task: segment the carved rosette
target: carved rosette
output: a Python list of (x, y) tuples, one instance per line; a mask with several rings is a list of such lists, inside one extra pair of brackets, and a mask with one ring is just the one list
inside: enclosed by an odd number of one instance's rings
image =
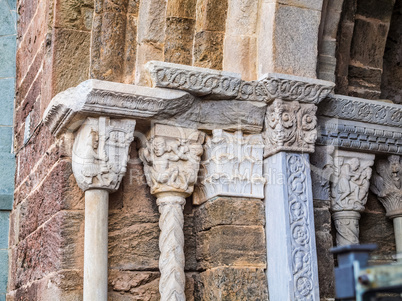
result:
[(152, 129), (144, 147), (140, 149), (140, 158), (144, 164), (144, 170), (147, 182), (151, 189), (151, 193), (157, 196), (157, 203), (161, 215), (159, 223), (161, 231), (159, 243), (160, 253), (159, 266), (161, 274), (159, 289), (161, 296), (161, 300), (185, 300), (185, 276), (184, 271), (185, 259), (184, 255), (183, 210), (185, 203), (185, 197), (189, 196), (193, 191), (197, 178), (201, 156), (203, 151), (202, 144), (204, 140), (204, 134), (196, 130), (175, 127), (157, 124)]
[(336, 151), (334, 157), (334, 170), (331, 182), (331, 210), (337, 232), (337, 245), (355, 244), (359, 243), (359, 226), (360, 212), (364, 211), (370, 185), (370, 181), (372, 172), (371, 167), (374, 163), (375, 155), (341, 151)]
[(297, 101), (287, 102), (280, 99), (277, 99), (268, 107), (265, 119), (265, 131), (263, 135), (265, 142), (265, 147), (264, 156), (266, 157), (281, 151), (312, 153), (314, 152), (314, 144), (317, 137), (317, 119), (315, 115), (317, 108), (314, 104), (301, 104)]
[(261, 135), (245, 135), (240, 131), (233, 133), (226, 132), (222, 130), (213, 130), (212, 137), (207, 136), (204, 148), (204, 152), (200, 175), (201, 180), (196, 187), (193, 198), (194, 204), (199, 205), (216, 196), (224, 196), (243, 197), (264, 199), (264, 185), (266, 181), (263, 175), (263, 151), (264, 147)]
[(92, 118), (88, 117), (77, 132), (73, 146), (72, 157), (72, 167), (75, 178), (80, 188), (85, 191), (89, 189), (104, 189), (113, 192), (117, 190), (126, 171), (127, 162), (129, 158), (128, 154), (130, 145), (134, 138), (135, 121), (128, 119), (111, 119), (106, 117)]
[(289, 204), (288, 202), (291, 237), (292, 267), (293, 275), (293, 282), (295, 294), (295, 300), (314, 300), (313, 291), (314, 284), (313, 277), (313, 263), (311, 255), (313, 249), (311, 246), (311, 237), (315, 235), (311, 230), (310, 225), (313, 224), (312, 217), (308, 215), (310, 211), (308, 207), (306, 172), (305, 159), (301, 154), (287, 154), (286, 160), (288, 175), (287, 173)]
[(402, 182), (401, 178), (402, 174), (402, 164), (400, 156), (395, 155), (391, 155), (385, 160), (379, 160), (376, 166), (373, 178), (371, 187), (371, 191), (377, 195), (380, 201), (383, 205), (385, 207), (387, 216), (391, 218), (400, 217), (402, 216)]

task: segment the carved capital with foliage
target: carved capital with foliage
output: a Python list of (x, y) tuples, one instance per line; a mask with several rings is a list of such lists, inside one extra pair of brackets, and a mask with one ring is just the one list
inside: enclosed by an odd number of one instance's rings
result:
[(390, 155), (387, 159), (379, 160), (376, 165), (371, 187), (372, 192), (376, 194), (386, 210), (388, 217), (393, 218), (397, 217), (402, 216), (402, 182), (401, 178), (402, 174), (402, 166), (401, 157), (397, 155)]
[(281, 151), (312, 153), (314, 152), (314, 144), (317, 137), (317, 120), (316, 115), (317, 107), (313, 104), (301, 104), (297, 101), (287, 102), (277, 98), (272, 104), (268, 106), (265, 121), (265, 130), (264, 134), (265, 146), (264, 157), (269, 156)]
[(135, 121), (130, 119), (112, 119), (105, 117), (94, 118), (88, 117), (76, 133), (72, 154), (72, 166), (75, 178), (80, 188), (85, 191), (89, 189), (104, 189), (113, 192), (117, 190), (126, 171), (127, 162), (129, 158), (128, 154), (130, 145), (134, 138)]

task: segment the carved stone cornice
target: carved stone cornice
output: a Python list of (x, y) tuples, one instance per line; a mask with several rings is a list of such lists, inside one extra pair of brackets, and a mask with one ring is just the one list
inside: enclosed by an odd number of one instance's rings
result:
[(244, 197), (262, 199), (264, 198), (264, 185), (266, 181), (263, 175), (263, 140), (260, 134), (254, 135), (245, 135), (240, 131), (233, 133), (226, 132), (221, 130), (214, 130), (212, 136), (207, 136), (204, 148), (204, 153), (200, 173), (200, 180), (197, 185), (193, 197), (193, 203), (199, 205), (216, 196)]
[(208, 69), (155, 61), (147, 62), (146, 67), (150, 75), (152, 86), (157, 87), (183, 90), (200, 97), (205, 97), (209, 99), (231, 99), (266, 102), (270, 102), (278, 98), (285, 100), (317, 104), (331, 92), (335, 83), (325, 81), (282, 74), (270, 73), (263, 76), (260, 80), (252, 81), (242, 81), (239, 74)]
[(377, 195), (380, 201), (383, 205), (385, 207), (387, 216), (391, 218), (402, 217), (402, 166), (401, 157), (396, 155), (391, 155), (386, 160), (382, 159), (377, 162), (373, 175), (372, 184), (370, 188), (373, 193)]
[(135, 120), (125, 119), (111, 119), (106, 117), (92, 118), (88, 117), (77, 132), (75, 138), (72, 153), (72, 167), (74, 175), (79, 187), (84, 191), (91, 189), (104, 189), (112, 193), (117, 190), (123, 177), (126, 172), (126, 167), (129, 156), (128, 154), (130, 145), (134, 138)]
[(338, 246), (350, 244), (355, 244), (359, 243), (359, 226), (360, 212), (364, 211), (367, 200), (372, 172), (371, 167), (374, 163), (375, 155), (337, 150), (336, 150), (334, 154), (334, 159), (333, 174), (331, 180), (331, 207), (332, 215), (337, 233), (336, 237)]
[(264, 156), (266, 157), (281, 151), (312, 153), (314, 152), (314, 147), (317, 136), (317, 119), (315, 115), (317, 108), (314, 104), (301, 104), (296, 101), (290, 102), (284, 101), (280, 99), (277, 99), (268, 107), (265, 119), (265, 131), (263, 135), (265, 143), (265, 147)]
[(151, 189), (151, 193), (157, 196), (163, 195), (165, 193), (175, 193), (184, 197), (191, 195), (197, 180), (200, 160), (203, 151), (202, 144), (204, 140), (204, 134), (196, 130), (157, 124), (150, 130), (149, 139), (144, 147), (140, 149), (139, 155), (144, 165), (144, 169), (147, 183)]
[(320, 103), (318, 111), (318, 135), (317, 144), (322, 145), (331, 145), (345, 149), (376, 153), (390, 154), (402, 154), (402, 109), (400, 105), (377, 101), (339, 95), (330, 95)]
[(351, 120), (360, 122), (364, 122), (372, 124), (377, 124), (402, 128), (402, 109), (401, 105), (384, 102), (380, 101), (376, 101), (353, 97), (347, 97), (349, 96), (329, 94), (319, 105), (318, 115), (346, 120)]

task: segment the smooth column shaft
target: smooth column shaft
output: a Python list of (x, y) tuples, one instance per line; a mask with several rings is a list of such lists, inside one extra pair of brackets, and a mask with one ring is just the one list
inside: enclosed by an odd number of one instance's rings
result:
[(398, 261), (402, 261), (402, 217), (398, 216), (400, 217), (395, 217), (393, 220), (394, 227), (394, 231), (396, 243), (396, 250)]
[(107, 301), (108, 282), (108, 211), (109, 195), (108, 190), (94, 189), (85, 191), (85, 232), (84, 255), (84, 301)]

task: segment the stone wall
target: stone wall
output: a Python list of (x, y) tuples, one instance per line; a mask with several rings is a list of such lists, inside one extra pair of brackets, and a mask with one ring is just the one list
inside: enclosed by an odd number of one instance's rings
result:
[[(364, 1), (295, 1), (203, 0), (121, 0), (117, 1), (97, 0), (57, 1), (21, 0), (16, 4), (19, 10), (14, 133), (14, 150), (16, 154), (15, 200), (10, 223), (10, 254), (8, 300), (82, 300), (84, 217), (84, 195), (77, 185), (71, 169), (71, 136), (55, 140), (42, 122), (43, 113), (54, 95), (89, 78), (100, 79), (130, 84), (151, 85), (143, 67), (148, 60), (155, 60), (239, 72), (245, 80), (254, 80), (261, 73), (271, 71), (316, 77), (316, 68), (320, 78), (336, 80), (338, 93), (377, 99), (380, 92), (382, 61), (393, 1), (383, 1), (387, 8), (382, 15), (375, 14), (379, 9), (368, 9)], [(253, 300), (266, 300), (264, 212), (264, 202), (253, 199), (212, 199), (200, 206), (193, 206), (190, 197), (184, 210), (185, 217), (186, 295), (188, 300), (243, 300), (253, 296)], [(126, 175), (119, 190), (110, 196), (109, 212), (109, 300), (159, 300), (158, 284), (159, 280), (158, 261), (159, 215), (157, 205), (146, 184), (142, 164), (138, 159), (137, 145), (133, 142)], [(333, 244), (335, 232), (331, 221), (329, 200), (315, 199), (315, 224), (322, 298), (332, 298), (334, 283), (332, 275), (333, 257), (327, 251)], [(376, 242), (382, 244), (374, 259), (378, 262), (389, 262), (395, 250), (392, 226), (375, 197), (371, 195), (361, 219), (361, 242)], [(273, 27), (275, 31), (276, 54), (269, 57), (258, 56), (264, 45), (273, 41)], [(392, 96), (390, 78), (385, 76), (384, 97)], [(365, 47), (364, 33), (371, 27), (374, 33), (369, 42), (372, 47)], [(307, 19), (313, 21), (308, 27), (308, 36), (299, 35)], [(398, 32), (395, 23), (391, 23), (390, 33)], [(290, 26), (298, 27), (289, 35), (285, 34)], [(396, 55), (389, 54), (386, 62), (393, 62)], [(285, 52), (292, 40), (291, 54)], [(261, 19), (278, 23), (263, 24)], [(305, 49), (298, 46), (306, 39)], [(238, 285), (237, 279), (245, 280)]]
[(0, 300), (4, 301), (6, 292), (7, 284), (8, 245), (9, 215), (12, 208), (14, 184), (14, 167), (15, 169), (14, 156), (12, 153), (13, 116), (15, 76), (16, 26), (16, 5), (15, 1), (0, 0), (0, 11), (0, 92), (1, 96), (0, 101), (1, 110), (0, 115)]

